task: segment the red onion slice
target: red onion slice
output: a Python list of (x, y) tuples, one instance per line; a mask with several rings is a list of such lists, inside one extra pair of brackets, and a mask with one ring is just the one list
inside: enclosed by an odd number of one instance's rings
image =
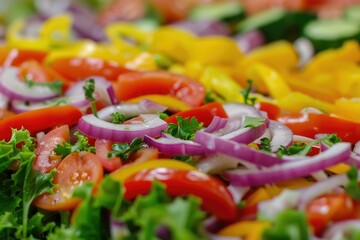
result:
[(360, 139), (355, 145), (353, 149), (353, 151), (355, 154), (360, 155)]
[(256, 109), (256, 108), (249, 105), (238, 103), (232, 102), (228, 102), (230, 103), (224, 103), (223, 105), (224, 109), (227, 114), (229, 118), (241, 118), (246, 116), (257, 117), (263, 117), (259, 110)]
[(233, 169), (237, 168), (239, 164), (239, 160), (235, 158), (222, 154), (214, 154), (200, 160), (196, 165), (199, 170), (206, 173), (213, 174), (221, 173), (226, 170)]
[(142, 99), (138, 104), (140, 110), (145, 112), (146, 113), (154, 113), (163, 112), (168, 109), (166, 108), (168, 107), (159, 104), (155, 102), (148, 99)]
[(270, 154), (251, 148), (247, 145), (235, 142), (230, 140), (224, 139), (208, 133), (199, 131), (195, 135), (194, 142), (204, 145), (208, 149), (208, 153), (221, 153), (230, 156), (234, 157), (240, 160), (246, 161), (259, 166), (270, 166), (284, 162), (284, 160), (275, 156), (274, 154)]
[(143, 122), (141, 121), (134, 122), (130, 124), (116, 124), (97, 118), (93, 114), (83, 116), (78, 123), (78, 128), (83, 134), (99, 139), (104, 139), (116, 142), (131, 142), (135, 138), (142, 138), (146, 135), (153, 137), (156, 137), (160, 135), (161, 131), (167, 129), (167, 123), (161, 119), (155, 114), (141, 114), (140, 116), (143, 120)]
[(20, 113), (37, 109), (53, 106), (58, 106), (71, 105), (77, 107), (78, 109), (84, 113), (90, 105), (90, 102), (82, 96), (75, 96), (73, 97), (61, 97), (42, 102), (31, 102), (16, 100), (11, 101), (11, 109), (16, 113)]
[(54, 98), (59, 95), (48, 87), (46, 86), (35, 86), (29, 87), (25, 82), (21, 81), (18, 77), (18, 68), (12, 67), (7, 68), (3, 68), (0, 74), (0, 92), (6, 96), (11, 100), (20, 100), (27, 101), (40, 102)]
[(182, 29), (194, 34), (194, 35), (201, 36), (222, 35), (229, 35), (230, 31), (229, 27), (225, 24), (221, 22), (212, 20), (185, 20), (177, 22), (171, 24), (171, 26)]
[(8, 107), (9, 100), (8, 97), (1, 93), (0, 94), (0, 108), (7, 109)]
[(215, 116), (212, 120), (208, 127), (203, 130), (206, 132), (207, 132), (211, 133), (216, 131), (225, 127), (228, 121), (228, 118), (222, 118), (218, 116)]
[(314, 199), (322, 195), (331, 191), (337, 187), (344, 186), (348, 181), (348, 177), (344, 174), (339, 175), (333, 176), (325, 180), (321, 181), (318, 182), (306, 188), (304, 188), (300, 190), (301, 194), (300, 201), (299, 199), (298, 209), (303, 210), (305, 210), (306, 207), (309, 202)]
[(204, 147), (199, 144), (189, 141), (176, 138), (161, 137), (156, 139), (146, 135), (145, 134), (144, 139), (145, 143), (149, 145), (150, 147), (154, 147), (158, 149), (161, 153), (167, 154), (171, 156), (192, 155), (203, 155), (204, 153)]
[(314, 172), (315, 172), (348, 160), (351, 152), (351, 143), (337, 143), (326, 151), (312, 157), (306, 157), (302, 160), (292, 161), (279, 165), (268, 168), (264, 168), (260, 170), (236, 170), (226, 171), (224, 174), (234, 186), (261, 186), (267, 183), (272, 183), (299, 177), (307, 176)]
[(95, 85), (95, 98), (101, 101), (105, 104), (108, 105), (113, 105), (118, 103), (118, 100), (115, 94), (115, 92), (112, 84), (104, 78), (102, 77), (96, 76), (92, 76), (90, 77), (89, 77), (85, 80), (81, 81), (78, 82), (74, 84), (66, 91), (64, 95), (67, 96), (76, 96), (80, 95), (83, 96), (84, 94), (83, 87), (85, 83), (87, 79), (94, 79)]
[(98, 112), (98, 116), (99, 118), (107, 121), (111, 121), (113, 118), (111, 115), (112, 113), (117, 112), (124, 114), (126, 118), (129, 118), (137, 116), (141, 114), (155, 114), (159, 112), (161, 112), (167, 109), (167, 108), (152, 101), (145, 99), (143, 100), (142, 100), (138, 103), (124, 103), (117, 105), (113, 105), (106, 107), (102, 109)]
[(251, 31), (239, 34), (234, 37), (234, 41), (238, 44), (237, 45), (242, 52), (247, 53), (249, 52), (257, 47), (261, 46), (265, 43), (265, 39), (262, 33), (258, 30), (255, 30)]
[(271, 137), (271, 141), (270, 143), (272, 152), (276, 152), (279, 148), (280, 146), (284, 146), (286, 147), (290, 145), (293, 140), (293, 134), (291, 130), (286, 126), (282, 123), (271, 120), (270, 119), (269, 129)]
[(349, 239), (344, 237), (348, 236), (350, 230), (355, 229), (360, 229), (360, 220), (358, 219), (355, 220), (349, 220), (343, 221), (329, 225), (331, 226), (327, 228), (322, 237), (324, 238), (322, 239)]

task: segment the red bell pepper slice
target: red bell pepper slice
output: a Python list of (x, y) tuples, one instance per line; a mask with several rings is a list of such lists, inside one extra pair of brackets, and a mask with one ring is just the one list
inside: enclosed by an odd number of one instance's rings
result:
[(44, 60), (48, 53), (46, 51), (34, 50), (26, 50), (14, 48), (5, 47), (1, 47), (0, 50), (0, 65), (5, 67), (14, 66), (18, 66), (24, 62), (28, 60), (34, 60), (40, 63)]
[(294, 134), (305, 136), (313, 138), (315, 134), (322, 133), (326, 133), (330, 134), (335, 133), (345, 142), (350, 142), (353, 144), (360, 140), (360, 123), (352, 122), (344, 119), (324, 114), (307, 113), (303, 114), (283, 114), (279, 116), (277, 120), (287, 126), (292, 130)]
[(161, 182), (166, 185), (166, 191), (171, 197), (193, 195), (202, 199), (202, 207), (213, 214), (219, 219), (224, 220), (231, 220), (237, 217), (237, 208), (232, 196), (225, 186), (218, 180), (202, 172), (167, 168), (157, 168), (155, 169), (141, 171), (131, 176), (125, 181), (124, 185), (126, 189), (124, 198), (128, 200), (133, 200), (139, 195), (144, 195), (150, 192), (152, 181), (156, 180)]
[(56, 107), (51, 107), (34, 110), (18, 114), (7, 118), (0, 121), (0, 140), (5, 139), (6, 141), (10, 140), (12, 128), (19, 129), (23, 127), (28, 130), (31, 134), (35, 134), (38, 132), (50, 129), (65, 124), (72, 125), (76, 124), (82, 115), (82, 114), (78, 108), (71, 106), (54, 106)]
[(126, 100), (140, 96), (150, 94), (168, 94), (177, 98), (190, 106), (196, 107), (201, 105), (205, 97), (205, 89), (202, 84), (190, 78), (172, 73), (159, 71), (157, 72), (138, 72), (123, 74), (119, 76), (115, 90), (119, 100)]
[(198, 121), (199, 122), (203, 122), (205, 127), (209, 125), (214, 117), (217, 116), (224, 118), (228, 118), (227, 114), (221, 104), (217, 102), (213, 102), (201, 106), (180, 112), (177, 113), (172, 115), (164, 121), (168, 123), (172, 123), (177, 124), (177, 120), (176, 117), (179, 116), (183, 118), (190, 118), (195, 117)]
[(98, 58), (70, 57), (72, 58), (63, 58), (57, 59), (52, 62), (51, 67), (67, 80), (72, 81), (77, 81), (82, 80), (91, 76), (100, 76), (105, 78), (110, 81), (115, 81), (119, 75), (129, 72), (133, 72), (134, 71), (121, 66), (117, 63), (103, 60)]

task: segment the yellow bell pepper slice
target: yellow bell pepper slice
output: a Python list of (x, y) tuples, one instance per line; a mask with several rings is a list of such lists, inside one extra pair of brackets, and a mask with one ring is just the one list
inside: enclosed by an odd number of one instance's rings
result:
[(261, 47), (257, 48), (244, 57), (242, 63), (244, 66), (248, 66), (258, 62), (265, 64), (274, 68), (278, 70), (281, 69), (296, 69), (298, 65), (298, 57), (296, 52), (293, 46), (290, 42), (284, 41), (279, 41), (270, 43)]
[(345, 98), (341, 98), (335, 101), (335, 107), (334, 114), (347, 119), (348, 120), (356, 122), (360, 122), (360, 98), (353, 98), (349, 99)]
[(360, 47), (358, 41), (352, 40), (344, 43), (343, 47), (336, 49), (330, 49), (319, 53), (305, 66), (304, 73), (305, 74), (310, 77), (314, 74), (321, 72), (325, 72), (329, 70), (336, 69), (338, 63), (350, 62), (354, 63), (358, 63), (360, 60)]
[(307, 107), (314, 107), (318, 109), (327, 113), (333, 113), (334, 111), (334, 105), (331, 104), (312, 97), (308, 95), (298, 92), (291, 92), (286, 96), (282, 98), (281, 98), (276, 101), (279, 107), (285, 110), (287, 110), (291, 112), (298, 112)]
[(165, 168), (169, 168), (187, 170), (196, 170), (196, 168), (190, 165), (183, 162), (172, 159), (155, 159), (157, 160), (153, 160), (140, 163), (129, 164), (122, 167), (111, 173), (110, 174), (111, 177), (116, 180), (122, 182), (132, 175), (142, 170), (146, 169)]
[(45, 21), (40, 30), (39, 37), (42, 39), (46, 39), (49, 43), (50, 47), (60, 47), (68, 45), (71, 41), (71, 34), (72, 18), (70, 15), (66, 14), (61, 14), (63, 15), (58, 15), (49, 19), (49, 20)]
[(223, 98), (227, 101), (244, 102), (243, 97), (240, 92), (243, 88), (234, 80), (230, 77), (215, 67), (209, 66), (204, 71), (200, 78), (200, 82), (204, 85), (207, 90), (215, 93)]
[(231, 63), (238, 60), (242, 57), (242, 53), (236, 44), (233, 40), (227, 37), (217, 36), (219, 37), (205, 37), (197, 39), (193, 44), (190, 58), (195, 61), (202, 62), (200, 63), (207, 64)]
[(164, 54), (164, 55), (168, 56), (173, 59), (180, 62), (184, 62), (191, 59), (192, 51), (194, 51), (194, 45), (196, 41), (196, 37), (190, 33), (182, 30), (171, 27), (161, 27), (152, 33), (151, 38), (148, 43), (148, 47), (151, 52)]
[(153, 101), (157, 103), (165, 106), (168, 107), (169, 111), (174, 112), (184, 111), (190, 109), (191, 107), (186, 104), (178, 99), (169, 95), (153, 94), (147, 94), (149, 95), (144, 95), (134, 98), (127, 100), (127, 102), (132, 103), (137, 103), (144, 99), (147, 99)]
[(351, 168), (351, 166), (343, 163), (341, 163), (330, 167), (325, 170), (327, 170), (335, 174), (344, 174), (348, 172)]
[[(123, 48), (127, 49), (128, 48), (132, 48), (136, 47), (137, 48), (139, 47), (146, 42), (148, 37), (149, 37), (150, 32), (147, 32), (137, 27), (133, 24), (124, 22), (117, 22), (119, 23), (110, 24), (110, 25), (106, 27), (105, 32), (107, 36), (113, 44), (122, 49)], [(128, 38), (129, 38), (134, 41), (134, 43), (130, 43), (123, 37)]]
[(48, 50), (49, 48), (49, 44), (48, 39), (41, 39), (34, 37), (25, 37), (21, 35), (21, 33), (25, 26), (25, 22), (22, 20), (17, 20), (10, 24), (10, 25), (7, 30), (6, 39), (7, 42), (10, 47), (20, 48), (20, 49), (41, 50)]
[(241, 237), (245, 240), (261, 240), (262, 238), (262, 232), (267, 228), (271, 227), (271, 223), (266, 221), (242, 221), (235, 223), (228, 226), (224, 228), (218, 232), (218, 235), (232, 237)]
[(156, 62), (155, 62), (153, 54), (146, 52), (142, 52), (144, 53), (140, 53), (139, 55), (127, 62), (126, 62), (124, 66), (127, 68), (132, 69), (143, 71), (153, 71), (158, 69)]
[(262, 187), (260, 188), (259, 188), (246, 199), (246, 205), (249, 206), (255, 205), (261, 201), (267, 200), (271, 198), (272, 196), (268, 194), (268, 192)]
[(269, 93), (272, 97), (276, 99), (280, 99), (286, 96), (291, 93), (291, 89), (281, 75), (274, 69), (264, 64), (260, 63), (255, 63), (249, 67), (248, 72), (248, 79), (251, 79), (258, 90), (261, 92)]

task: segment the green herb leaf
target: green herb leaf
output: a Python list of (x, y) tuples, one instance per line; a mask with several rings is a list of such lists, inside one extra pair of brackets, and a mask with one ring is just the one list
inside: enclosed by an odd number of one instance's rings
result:
[(130, 144), (126, 143), (116, 143), (112, 145), (112, 150), (113, 151), (109, 152), (108, 157), (112, 157), (117, 156), (115, 157), (120, 157), (122, 161), (124, 161), (128, 159), (132, 153), (139, 150), (144, 147), (144, 140), (140, 138), (135, 138)]
[(95, 91), (95, 83), (94, 79), (90, 79), (86, 81), (83, 87), (84, 94), (86, 99), (90, 101), (91, 103), (91, 107), (93, 114), (97, 117), (98, 117), (97, 112), (97, 110), (95, 102), (96, 100), (93, 95)]
[(243, 128), (249, 127), (250, 128), (255, 128), (264, 124), (265, 123), (265, 119), (260, 117), (254, 117), (246, 116), (243, 123)]
[(181, 161), (190, 165), (195, 166), (196, 166), (196, 164), (193, 160), (193, 156), (189, 155), (184, 155), (180, 156), (174, 156), (173, 159), (180, 161)]
[(250, 95), (252, 88), (252, 80), (247, 80), (248, 86), (248, 87), (240, 91), (240, 92), (243, 96), (244, 100), (244, 104), (251, 105), (253, 106), (255, 104), (256, 98), (254, 97), (250, 97)]
[(113, 118), (112, 123), (117, 124), (123, 124), (121, 123), (125, 122), (126, 118), (124, 114), (117, 112), (112, 113), (111, 115)]
[(170, 58), (167, 56), (163, 54), (155, 54), (153, 57), (155, 64), (156, 62), (157, 67), (159, 67), (161, 69), (167, 69), (172, 65), (174, 64), (174, 61)]
[(215, 102), (215, 100), (216, 102), (215, 97), (213, 92), (206, 92), (204, 103), (205, 103)]
[(183, 118), (179, 116), (176, 117), (177, 121), (177, 124), (170, 123), (165, 131), (169, 133), (173, 136), (184, 140), (193, 140), (195, 133), (203, 127), (203, 123), (199, 123), (197, 119), (193, 116), (189, 121), (189, 118)]
[(270, 139), (265, 137), (266, 138), (261, 138), (260, 140), (260, 144), (259, 149), (266, 152), (271, 152), (271, 141)]
[(157, 113), (159, 117), (163, 120), (167, 119), (169, 116), (169, 115), (163, 112), (159, 112)]
[(73, 134), (77, 137), (77, 140), (75, 144), (73, 145), (67, 142), (64, 142), (60, 144), (58, 144), (54, 150), (54, 152), (58, 155), (63, 157), (63, 158), (70, 154), (75, 152), (86, 151), (90, 152), (95, 153), (95, 147), (91, 146), (88, 142), (88, 138), (77, 131)]
[(287, 239), (296, 240), (310, 240), (310, 234), (308, 229), (306, 217), (305, 213), (293, 210), (285, 210), (276, 216), (275, 222), (272, 228), (265, 229), (263, 233), (263, 240)]
[(345, 187), (346, 192), (350, 195), (353, 199), (360, 200), (360, 188), (358, 182), (358, 169), (354, 166), (352, 166), (350, 170), (347, 173), (347, 174), (349, 181), (347, 185)]

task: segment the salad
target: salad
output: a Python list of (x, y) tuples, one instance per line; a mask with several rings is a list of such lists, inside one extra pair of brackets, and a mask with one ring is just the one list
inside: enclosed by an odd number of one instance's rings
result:
[[(360, 194), (359, 179), (360, 157), (360, 32), (356, 20), (358, 6), (347, 8), (343, 17), (325, 21), (309, 11), (299, 12), (287, 5), (291, 11), (275, 8), (255, 14), (245, 1), (192, 6), (186, 14), (188, 19), (168, 25), (147, 25), (150, 21), (114, 22), (100, 27), (103, 37), (80, 36), (73, 27), (78, 23), (67, 13), (55, 13), (43, 20), (34, 32), (27, 32), (30, 23), (20, 18), (7, 26), (6, 39), (0, 49), (0, 239), (215, 239), (266, 239), (360, 239)], [(226, 36), (236, 31), (236, 36)], [(175, 20), (164, 17), (169, 22)]]

